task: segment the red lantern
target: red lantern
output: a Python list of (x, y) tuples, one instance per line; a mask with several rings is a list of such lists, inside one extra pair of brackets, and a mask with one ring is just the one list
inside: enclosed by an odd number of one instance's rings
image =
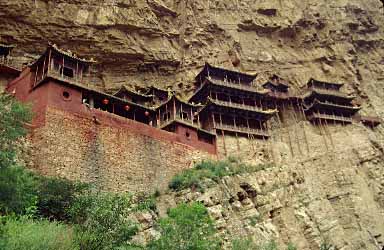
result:
[(147, 111), (145, 111), (145, 116), (149, 116), (149, 112)]
[(108, 105), (109, 101), (109, 100), (105, 98), (106, 99), (102, 99), (104, 100), (102, 101), (104, 105)]
[(127, 112), (128, 111), (130, 110), (130, 106), (129, 105), (125, 105), (124, 108)]

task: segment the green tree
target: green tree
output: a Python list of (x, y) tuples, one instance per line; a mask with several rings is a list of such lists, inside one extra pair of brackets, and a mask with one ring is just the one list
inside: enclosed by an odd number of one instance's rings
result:
[(14, 165), (15, 158), (18, 146), (17, 140), (26, 134), (25, 124), (29, 122), (32, 117), (32, 113), (30, 107), (23, 104), (19, 102), (11, 96), (7, 94), (0, 94), (0, 168), (8, 167)]
[(53, 177), (46, 177), (40, 176), (38, 179), (38, 193), (37, 211), (40, 216), (51, 219), (63, 221), (68, 221), (70, 218), (69, 214), (69, 210), (75, 201), (76, 197), (89, 188), (89, 185), (71, 181), (66, 179)]
[(35, 211), (38, 198), (37, 189), (37, 180), (34, 174), (27, 170), (21, 167), (9, 167), (5, 168), (0, 168), (0, 214), (15, 214), (19, 215), (26, 214), (32, 215)]
[(124, 194), (98, 193), (91, 193), (79, 195), (76, 199), (70, 210), (73, 222), (77, 224), (76, 233), (76, 239), (81, 250), (100, 250), (123, 249), (128, 249), (129, 244), (128, 242), (137, 231), (137, 225), (130, 221), (128, 217), (131, 211), (131, 197)]
[(152, 241), (148, 246), (148, 250), (211, 250), (220, 249), (220, 242), (215, 236), (216, 230), (212, 220), (209, 216), (207, 209), (200, 203), (194, 203), (190, 204), (181, 204), (169, 211), (167, 218), (160, 219), (158, 226), (161, 234), (159, 239)]

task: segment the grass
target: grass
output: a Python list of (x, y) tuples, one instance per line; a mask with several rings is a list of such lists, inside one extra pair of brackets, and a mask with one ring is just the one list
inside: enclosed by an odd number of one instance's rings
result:
[(187, 169), (173, 177), (169, 184), (169, 188), (173, 190), (178, 191), (188, 188), (196, 189), (200, 191), (203, 190), (203, 181), (206, 179), (210, 179), (219, 182), (222, 177), (227, 176), (231, 176), (239, 174), (250, 173), (259, 171), (264, 170), (274, 165), (270, 164), (266, 164), (252, 165), (242, 163), (235, 158), (230, 158), (220, 161), (215, 161), (209, 160), (203, 161), (197, 164), (191, 169)]
[(72, 250), (76, 249), (72, 237), (72, 230), (66, 225), (56, 222), (50, 222), (47, 220), (33, 220), (22, 217), (17, 219), (13, 218), (9, 218), (5, 220), (4, 225), (1, 226), (0, 249), (15, 250)]

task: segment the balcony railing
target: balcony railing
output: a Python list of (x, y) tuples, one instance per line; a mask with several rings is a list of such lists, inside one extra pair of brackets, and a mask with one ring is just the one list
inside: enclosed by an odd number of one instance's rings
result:
[(253, 106), (242, 104), (231, 102), (224, 101), (215, 99), (211, 99), (213, 103), (214, 103), (221, 106), (231, 107), (245, 110), (254, 111), (259, 113), (268, 114), (273, 114), (277, 112), (276, 110), (268, 109), (262, 109), (256, 106)]
[(232, 132), (236, 132), (244, 134), (249, 134), (261, 136), (265, 137), (269, 137), (269, 134), (264, 130), (252, 128), (245, 127), (241, 126), (237, 126), (224, 124), (216, 124), (215, 127), (215, 129), (228, 131)]
[(327, 120), (332, 120), (339, 121), (343, 122), (352, 123), (352, 117), (347, 117), (335, 115), (323, 114), (318, 113), (314, 113), (308, 116), (308, 120), (318, 119)]
[(10, 57), (0, 57), (0, 65), (3, 65), (17, 70), (21, 70), (23, 65), (23, 62), (14, 58)]
[(269, 91), (264, 89), (260, 89), (256, 87), (249, 85), (242, 84), (234, 82), (225, 81), (217, 79), (209, 78), (208, 79), (209, 81), (216, 85), (242, 90), (249, 91), (263, 95), (268, 93)]
[(88, 76), (84, 76), (81, 78), (74, 76), (75, 77), (71, 77), (61, 74), (59, 71), (51, 70), (48, 72), (43, 73), (45, 74), (39, 74), (36, 78), (36, 83), (37, 83), (42, 80), (46, 77), (52, 77), (56, 79), (60, 80), (77, 85), (89, 86), (93, 86), (97, 84), (98, 82), (96, 79)]
[[(305, 94), (303, 95), (307, 95), (312, 91), (314, 91), (320, 94), (328, 95), (333, 96), (341, 97), (342, 98), (352, 99), (355, 97), (351, 96), (350, 96), (345, 93), (341, 92), (337, 90), (324, 89), (311, 86), (313, 87), (311, 87), (307, 89)], [(307, 92), (310, 91), (309, 93)]]
[(344, 105), (331, 102), (327, 101), (320, 101), (316, 99), (315, 99), (313, 103), (309, 106), (305, 107), (308, 109), (315, 106), (317, 104), (318, 104), (322, 105), (341, 109), (348, 110), (358, 111), (361, 107), (352, 105)]

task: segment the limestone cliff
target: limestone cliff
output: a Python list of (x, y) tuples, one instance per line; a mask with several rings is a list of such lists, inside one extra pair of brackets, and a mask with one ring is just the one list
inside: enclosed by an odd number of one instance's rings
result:
[(357, 94), (365, 100), (365, 105), (382, 114), (383, 76), (383, 25), (384, 21), (383, 4), (378, 0), (341, 0), (335, 1), (283, 0), (210, 0), (202, 1), (156, 0), (110, 0), (106, 1), (88, 0), (62, 0), (48, 1), (44, 0), (16, 1), (0, 0), (0, 36), (3, 41), (17, 44), (16, 55), (29, 60), (43, 52), (47, 41), (51, 41), (65, 48), (73, 50), (81, 55), (96, 58), (99, 62), (95, 72), (101, 85), (107, 88), (114, 88), (122, 84), (158, 85), (189, 93), (194, 77), (205, 61), (249, 72), (267, 73), (276, 72), (288, 79), (296, 86), (302, 85), (311, 77), (348, 83), (348, 91)]
[[(382, 2), (378, 0), (340, 0), (334, 1), (286, 0), (183, 0), (110, 0), (106, 1), (88, 0), (28, 0), (0, 0), (0, 35), (2, 43), (13, 43), (17, 45), (13, 55), (25, 61), (31, 60), (44, 51), (48, 40), (85, 57), (93, 57), (99, 62), (93, 70), (99, 86), (106, 89), (116, 88), (123, 84), (132, 85), (169, 87), (185, 95), (193, 91), (193, 79), (205, 61), (241, 71), (259, 73), (259, 81), (271, 73), (276, 73), (289, 80), (294, 88), (299, 88), (311, 77), (323, 80), (346, 83), (344, 91), (358, 96), (363, 108), (362, 113), (384, 117), (384, 11)], [(323, 238), (327, 237), (340, 249), (349, 250), (382, 249), (384, 242), (384, 199), (383, 128), (379, 127), (372, 131), (360, 126), (351, 125), (347, 127), (331, 127), (331, 137), (326, 139), (310, 128), (306, 128), (311, 146), (306, 154), (303, 138), (298, 138), (295, 155), (290, 158), (286, 138), (274, 141), (273, 147), (277, 167), (249, 175), (223, 179), (220, 184), (211, 188), (204, 194), (189, 192), (168, 195), (162, 199), (164, 210), (179, 200), (202, 200), (210, 209), (225, 237), (251, 235), (259, 240), (276, 238), (282, 245), (292, 241), (301, 249), (318, 249)], [(147, 233), (152, 229), (148, 225), (142, 233)]]

